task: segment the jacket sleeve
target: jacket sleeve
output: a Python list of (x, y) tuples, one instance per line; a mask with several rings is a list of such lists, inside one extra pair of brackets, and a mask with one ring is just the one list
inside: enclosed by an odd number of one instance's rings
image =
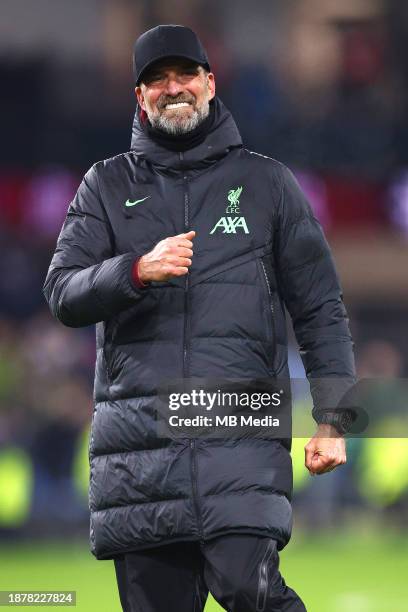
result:
[(96, 167), (94, 165), (86, 174), (68, 210), (44, 284), (43, 292), (53, 315), (64, 324), (71, 327), (87, 326), (108, 319), (122, 310), (132, 306), (146, 294), (147, 289), (136, 288), (132, 280), (132, 268), (134, 262), (140, 254), (128, 253), (113, 257), (113, 235), (100, 194)]
[(355, 370), (352, 340), (340, 285), (331, 252), (320, 225), (313, 214), (311, 208), (292, 173), (282, 165), (281, 196), (277, 212), (275, 253), (278, 281), (285, 304), (291, 316), (296, 337), (307, 376), (310, 384), (314, 407), (313, 414), (316, 421), (320, 422), (319, 416), (321, 412), (336, 409), (345, 392), (355, 383)]

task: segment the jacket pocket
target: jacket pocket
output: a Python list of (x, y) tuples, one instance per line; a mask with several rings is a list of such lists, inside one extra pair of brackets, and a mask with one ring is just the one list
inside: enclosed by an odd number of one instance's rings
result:
[(108, 386), (112, 385), (113, 378), (111, 358), (112, 358), (113, 347), (112, 336), (112, 330), (114, 322), (113, 319), (109, 319), (109, 320), (105, 322), (104, 333), (103, 356), (103, 360), (105, 365), (105, 369), (107, 380)]
[(227, 272), (229, 273), (235, 269), (240, 267), (250, 261), (258, 261), (260, 257), (266, 256), (270, 254), (270, 245), (267, 244), (260, 247), (253, 249), (229, 259), (222, 259), (216, 264), (212, 265), (210, 264), (200, 268), (193, 268), (189, 274), (192, 273), (190, 281), (190, 287), (206, 282), (216, 276)]
[(264, 290), (264, 301), (265, 307), (264, 307), (267, 335), (267, 339), (271, 346), (271, 353), (268, 353), (268, 362), (274, 374), (275, 370), (274, 364), (276, 351), (276, 334), (275, 317), (274, 294), (272, 288), (271, 280), (268, 274), (266, 266), (260, 257), (257, 261), (257, 266), (262, 286)]

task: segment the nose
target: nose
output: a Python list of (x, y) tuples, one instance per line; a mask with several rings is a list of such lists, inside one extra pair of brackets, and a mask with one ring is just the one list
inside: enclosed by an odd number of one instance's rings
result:
[(167, 93), (172, 96), (175, 96), (179, 94), (183, 91), (183, 88), (176, 75), (172, 75), (168, 77), (166, 84), (166, 93)]

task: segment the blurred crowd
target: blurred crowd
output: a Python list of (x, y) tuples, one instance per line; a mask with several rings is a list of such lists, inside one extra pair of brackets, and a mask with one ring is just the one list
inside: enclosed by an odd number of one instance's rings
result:
[[(95, 350), (94, 329), (70, 330), (50, 319), (41, 290), (55, 242), (69, 203), (85, 171), (96, 161), (129, 149), (135, 103), (131, 69), (132, 42), (142, 31), (159, 23), (183, 23), (196, 29), (207, 48), (216, 77), (217, 93), (233, 113), (248, 148), (281, 160), (294, 170), (320, 221), (331, 236), (372, 227), (405, 237), (408, 231), (408, 66), (405, 44), (408, 31), (408, 3), (398, 0), (258, 0), (254, 9), (244, 0), (84, 0), (80, 3), (42, 0), (26, 4), (2, 0), (4, 19), (0, 28), (0, 57), (2, 141), (0, 152), (0, 441), (0, 534), (58, 529), (61, 524), (75, 528), (87, 525), (87, 446), (92, 407), (92, 385)], [(294, 439), (296, 506), (309, 525), (335, 524), (341, 515), (362, 510), (401, 516), (408, 503), (408, 462), (405, 438), (350, 440), (348, 465), (322, 477), (311, 480), (303, 466), (303, 439)], [(346, 302), (350, 313), (360, 376), (394, 378), (407, 376), (408, 354), (405, 328), (406, 306), (391, 294), (381, 301), (357, 301), (350, 290)], [(397, 459), (393, 478), (384, 472), (380, 459), (391, 454)], [(292, 376), (304, 375), (294, 344), (291, 349)], [(311, 410), (299, 403), (296, 410)]]
[[(12, 36), (6, 26), (0, 48), (0, 72), (4, 93), (0, 103), (1, 117), (7, 117), (4, 127), (7, 144), (0, 153), (0, 163), (34, 166), (59, 163), (79, 168), (121, 151), (130, 144), (130, 119), (135, 101), (132, 84), (131, 53), (133, 41), (140, 32), (159, 22), (180, 22), (196, 28), (208, 50), (216, 76), (218, 93), (236, 117), (245, 141), (249, 147), (295, 166), (378, 181), (408, 161), (408, 119), (405, 111), (408, 92), (408, 66), (404, 50), (408, 27), (408, 10), (402, 0), (275, 0), (257, 0), (255, 11), (243, 0), (149, 0), (85, 1), (80, 4), (42, 1), (26, 7), (20, 16), (21, 3), (3, 0), (3, 9), (12, 27), (14, 17), (20, 30), (27, 28), (27, 36)], [(41, 6), (47, 9), (47, 19), (40, 20)], [(39, 35), (33, 36), (33, 18)], [(76, 21), (74, 37), (69, 24)], [(63, 18), (67, 22), (66, 33), (62, 32)]]

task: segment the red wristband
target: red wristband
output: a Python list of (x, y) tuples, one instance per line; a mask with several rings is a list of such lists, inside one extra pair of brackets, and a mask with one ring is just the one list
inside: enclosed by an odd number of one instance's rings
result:
[(134, 261), (132, 269), (132, 280), (134, 284), (137, 288), (144, 288), (149, 286), (145, 283), (140, 279), (138, 267), (139, 265), (140, 257), (139, 257)]

